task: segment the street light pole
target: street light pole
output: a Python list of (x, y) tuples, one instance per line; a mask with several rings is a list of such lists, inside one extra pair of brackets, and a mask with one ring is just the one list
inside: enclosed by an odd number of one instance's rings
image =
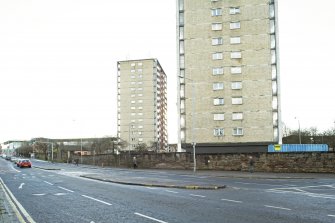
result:
[(299, 118), (298, 120), (296, 116), (295, 118), (298, 122), (298, 127), (299, 127), (298, 131), (299, 137), (299, 142), (301, 145), (301, 131)]

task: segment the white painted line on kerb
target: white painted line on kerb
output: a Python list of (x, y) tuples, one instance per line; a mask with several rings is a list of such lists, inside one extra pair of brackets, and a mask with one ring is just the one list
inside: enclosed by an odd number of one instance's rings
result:
[(327, 215), (330, 217), (335, 217), (335, 215)]
[(134, 214), (148, 219), (161, 223), (167, 223), (167, 222), (154, 218), (148, 216), (135, 212)]
[(242, 201), (234, 200), (226, 199), (222, 199), (220, 200), (225, 201), (237, 203), (244, 203)]
[(291, 209), (282, 207), (271, 206), (269, 205), (264, 205), (265, 207), (277, 209), (286, 210), (291, 211)]
[(69, 192), (73, 193), (74, 191), (68, 189), (60, 186), (57, 187), (59, 188)]
[(149, 187), (145, 187), (148, 189), (152, 190), (156, 190), (158, 188)]
[(52, 183), (45, 181), (44, 181), (46, 184), (53, 185)]
[(84, 195), (80, 195), (82, 196), (89, 199), (94, 200), (101, 203), (111, 206), (112, 204), (109, 203), (98, 199), (96, 199), (92, 197)]
[(190, 194), (190, 196), (198, 197), (205, 198), (207, 196), (193, 194)]
[(179, 192), (169, 190), (165, 190), (166, 192), (178, 194)]

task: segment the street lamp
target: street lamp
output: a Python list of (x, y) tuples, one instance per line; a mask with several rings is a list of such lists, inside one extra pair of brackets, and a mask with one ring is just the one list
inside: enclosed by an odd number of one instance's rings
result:
[(195, 138), (195, 130), (194, 126), (195, 122), (195, 91), (194, 80), (187, 78), (183, 76), (178, 76), (179, 78), (183, 78), (191, 81), (192, 83), (192, 132), (192, 138), (193, 156), (193, 163), (194, 161), (193, 169), (194, 174), (196, 171), (196, 153), (195, 149), (196, 145)]
[(296, 116), (295, 118), (298, 122), (298, 127), (299, 127), (298, 131), (299, 137), (299, 142), (301, 145), (301, 131), (299, 118), (298, 120)]

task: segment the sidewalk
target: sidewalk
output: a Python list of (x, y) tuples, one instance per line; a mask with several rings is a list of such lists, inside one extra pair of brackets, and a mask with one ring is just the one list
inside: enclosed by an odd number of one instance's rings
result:
[(0, 222), (7, 223), (20, 223), (20, 222), (12, 207), (9, 203), (9, 201), (5, 193), (2, 183), (0, 181)]

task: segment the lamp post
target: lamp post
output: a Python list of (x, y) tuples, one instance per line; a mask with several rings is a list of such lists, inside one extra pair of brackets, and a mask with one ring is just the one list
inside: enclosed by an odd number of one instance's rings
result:
[(298, 120), (296, 116), (295, 118), (298, 122), (298, 126), (299, 130), (298, 128), (299, 140), (299, 144), (301, 144), (301, 131), (299, 118)]
[(193, 156), (193, 164), (194, 162), (193, 168), (193, 172), (196, 173), (196, 153), (195, 148), (196, 150), (195, 134), (195, 130), (194, 126), (195, 122), (195, 91), (194, 80), (187, 78), (183, 76), (178, 76), (179, 78), (183, 78), (191, 81), (192, 83), (192, 116), (192, 122), (192, 138)]

